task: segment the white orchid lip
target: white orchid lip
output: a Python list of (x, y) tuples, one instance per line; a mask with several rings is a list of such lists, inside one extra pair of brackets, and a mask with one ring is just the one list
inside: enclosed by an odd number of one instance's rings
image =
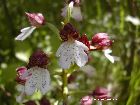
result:
[(114, 56), (111, 56), (110, 53), (112, 53), (112, 50), (108, 49), (104, 49), (106, 50), (103, 50), (105, 57), (112, 63), (116, 62), (115, 61), (115, 60)]
[(17, 85), (17, 89), (20, 93), (20, 95), (16, 97), (16, 101), (20, 103), (23, 101), (25, 95), (32, 95), (36, 90), (40, 90), (40, 92), (44, 95), (50, 88), (50, 75), (48, 70), (43, 68), (37, 67), (33, 67), (29, 69), (22, 74), (20, 78), (25, 79), (26, 77), (26, 80), (24, 84), (19, 84)]
[(89, 50), (87, 46), (83, 44), (83, 43), (76, 40), (72, 41), (66, 41), (61, 44), (56, 53), (56, 56), (59, 57), (59, 64), (61, 68), (66, 69), (70, 68), (71, 64), (74, 64), (75, 63), (80, 67), (84, 66), (88, 61), (88, 55), (86, 54), (86, 50), (87, 51)]
[(15, 38), (15, 40), (19, 40), (23, 41), (24, 40), (31, 35), (31, 33), (37, 28), (33, 26), (29, 27), (28, 27), (21, 29), (21, 33)]
[(47, 69), (42, 68), (38, 67), (33, 67), (27, 70), (27, 72), (22, 76), (26, 77), (27, 74), (28, 76), (28, 72), (29, 73), (33, 74), (29, 77), (30, 78), (26, 80), (25, 87), (25, 93), (28, 95), (32, 95), (35, 91), (36, 89), (40, 90), (43, 95), (50, 89), (50, 75)]

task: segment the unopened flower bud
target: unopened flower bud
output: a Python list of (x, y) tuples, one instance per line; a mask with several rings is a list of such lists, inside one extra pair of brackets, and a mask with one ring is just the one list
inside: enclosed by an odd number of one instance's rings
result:
[(20, 67), (16, 69), (18, 75), (21, 76), (26, 70), (27, 72), (27, 68), (25, 67)]
[(111, 98), (108, 96), (108, 92), (110, 92), (105, 88), (98, 87), (93, 91), (92, 96), (95, 97), (97, 99), (104, 99)]
[(68, 23), (62, 28), (64, 29), (60, 30), (60, 36), (63, 41), (66, 41), (70, 39), (78, 39), (79, 38), (79, 34), (77, 30), (71, 25), (73, 24)]
[(20, 67), (16, 69), (17, 73), (16, 82), (20, 84), (24, 85), (26, 81), (26, 78), (21, 78), (21, 77), (27, 70), (27, 68), (25, 67)]
[(92, 37), (92, 45), (97, 49), (102, 49), (100, 50), (105, 49), (106, 49), (110, 47), (112, 44), (112, 42), (109, 38), (108, 34), (106, 33), (98, 33)]
[(39, 27), (45, 24), (45, 20), (44, 16), (40, 13), (27, 13), (26, 11), (26, 15), (29, 21), (32, 26)]

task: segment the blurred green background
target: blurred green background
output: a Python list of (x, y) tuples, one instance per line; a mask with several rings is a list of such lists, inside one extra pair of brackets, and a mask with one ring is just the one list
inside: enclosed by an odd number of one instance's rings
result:
[[(117, 101), (111, 101), (103, 102), (103, 105), (140, 105), (140, 23), (136, 22), (136, 25), (133, 17), (140, 19), (140, 0), (82, 0), (81, 5), (82, 12), (84, 19), (82, 22), (77, 22), (72, 19), (71, 23), (78, 28), (76, 29), (82, 34), (86, 33), (89, 39), (95, 34), (99, 32), (104, 32), (109, 33), (110, 37), (115, 41), (112, 47), (112, 55), (116, 56), (117, 60), (113, 65), (104, 57), (102, 52), (90, 52), (91, 61), (87, 64), (90, 66), (90, 76), (84, 70), (77, 70), (77, 72), (74, 72), (75, 80), (69, 85), (70, 91), (69, 101), (69, 105), (79, 105), (80, 99), (98, 86), (105, 87), (110, 90), (110, 94), (113, 98), (117, 98)], [(64, 0), (0, 0), (0, 105), (20, 105), (15, 101), (15, 97), (19, 95), (16, 89), (16, 84), (15, 80), (16, 74), (16, 68), (22, 66), (26, 66), (28, 59), (32, 52), (38, 48), (42, 49), (50, 55), (50, 63), (48, 68), (50, 72), (52, 80), (52, 86), (51, 91), (44, 96), (50, 101), (52, 105), (62, 104), (57, 102), (61, 99), (61, 75), (59, 75), (60, 68), (57, 63), (57, 60), (55, 56), (55, 53), (61, 42), (60, 38), (58, 36), (57, 28), (60, 29), (62, 28), (61, 22), (63, 19), (60, 14), (61, 10), (64, 6)], [(43, 27), (36, 30), (32, 35), (22, 42), (13, 40), (20, 33), (20, 29), (26, 27), (30, 25), (24, 13), (26, 12), (41, 12), (45, 16), (47, 24)], [(35, 100), (36, 103), (38, 103), (42, 96), (38, 91), (34, 96), (26, 97), (26, 99)], [(126, 21), (128, 16), (132, 16), (132, 21)], [(96, 101), (92, 104), (96, 105)]]

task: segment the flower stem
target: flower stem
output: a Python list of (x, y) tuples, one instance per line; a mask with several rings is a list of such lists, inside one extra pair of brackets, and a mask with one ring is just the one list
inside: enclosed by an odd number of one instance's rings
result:
[(68, 8), (67, 15), (67, 22), (71, 21), (70, 20), (71, 14), (71, 8)]
[(65, 24), (69, 22), (70, 22), (71, 14), (71, 7), (68, 6), (67, 8), (67, 12), (65, 20), (64, 24), (65, 22)]
[(62, 73), (63, 85), (62, 84), (63, 97), (63, 105), (67, 105), (67, 100), (68, 92), (67, 81), (68, 77), (67, 79), (67, 74), (66, 70), (63, 70)]

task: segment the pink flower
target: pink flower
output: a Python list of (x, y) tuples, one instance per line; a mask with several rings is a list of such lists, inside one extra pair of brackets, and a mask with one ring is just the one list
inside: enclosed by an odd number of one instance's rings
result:
[(92, 45), (95, 46), (96, 49), (102, 49), (100, 50), (105, 49), (109, 48), (112, 44), (112, 42), (109, 38), (108, 34), (106, 33), (99, 33), (95, 34), (92, 38)]
[(39, 27), (43, 25), (45, 25), (45, 20), (44, 16), (40, 13), (26, 13), (28, 12), (25, 13), (29, 21), (32, 26)]
[(98, 100), (110, 98), (110, 96), (108, 96), (109, 91), (105, 88), (98, 87), (93, 91), (92, 96), (95, 97), (97, 100), (100, 99)]
[(17, 73), (16, 82), (23, 85), (25, 84), (27, 78), (21, 78), (21, 77), (27, 70), (27, 68), (25, 67), (20, 67), (16, 69)]
[(16, 69), (18, 76), (21, 76), (26, 70), (27, 72), (27, 68), (23, 66), (21, 67), (20, 67)]
[(92, 96), (84, 96), (80, 101), (80, 105), (92, 105), (93, 100)]
[(108, 49), (111, 47), (113, 41), (109, 39), (109, 37), (107, 33), (98, 33), (92, 37), (92, 39), (91, 43), (94, 48), (94, 49), (98, 50), (102, 50), (106, 58), (113, 63), (114, 63), (115, 59), (114, 56), (111, 56), (110, 53), (112, 53), (112, 50)]
[(44, 16), (40, 13), (26, 13), (28, 12), (25, 13), (31, 25), (30, 27), (26, 27), (20, 30), (21, 32), (15, 39), (15, 40), (19, 40), (23, 41), (24, 40), (29, 36), (30, 36), (33, 31), (37, 28), (43, 26), (45, 24), (45, 20)]

